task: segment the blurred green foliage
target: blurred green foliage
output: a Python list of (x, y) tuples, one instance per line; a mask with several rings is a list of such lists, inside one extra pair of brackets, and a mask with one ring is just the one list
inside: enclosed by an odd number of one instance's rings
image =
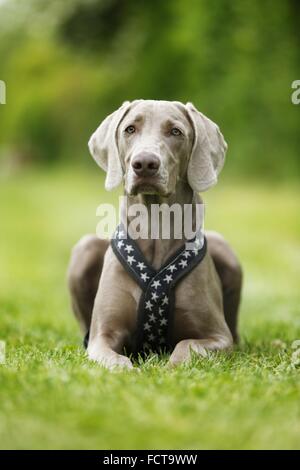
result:
[(291, 104), (292, 82), (300, 77), (300, 3), (296, 0), (140, 0), (51, 0), (0, 0), (0, 78), (7, 83), (7, 104), (0, 107), (0, 155), (2, 160), (13, 159), (37, 162), (78, 161), (87, 160), (86, 144), (89, 136), (103, 118), (127, 99), (144, 98), (190, 101), (219, 124), (229, 144), (228, 173), (278, 178), (299, 175), (300, 121), (300, 106)]

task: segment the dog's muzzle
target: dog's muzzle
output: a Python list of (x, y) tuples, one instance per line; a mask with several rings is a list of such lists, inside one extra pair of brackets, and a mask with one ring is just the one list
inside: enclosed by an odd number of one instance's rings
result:
[(131, 165), (134, 172), (137, 177), (147, 177), (145, 178), (154, 177), (158, 173), (160, 166), (160, 160), (158, 156), (153, 153), (147, 152), (141, 152), (135, 156), (132, 160)]
[(131, 163), (132, 175), (132, 189), (134, 193), (154, 193), (161, 192), (161, 180), (160, 173), (161, 161), (160, 157), (156, 154), (152, 152), (146, 151), (142, 151), (137, 154), (133, 157)]

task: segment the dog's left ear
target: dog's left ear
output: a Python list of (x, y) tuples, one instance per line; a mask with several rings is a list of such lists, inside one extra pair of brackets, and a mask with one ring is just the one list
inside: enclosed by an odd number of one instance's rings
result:
[(117, 130), (119, 125), (125, 114), (129, 109), (130, 105), (129, 101), (123, 103), (121, 107), (106, 118), (100, 125), (91, 137), (88, 144), (90, 152), (96, 162), (107, 174), (105, 182), (105, 186), (106, 190), (112, 190), (121, 184), (123, 175), (122, 167), (121, 165), (117, 143)]
[(194, 191), (199, 192), (205, 191), (215, 184), (216, 184), (218, 176), (224, 164), (227, 145), (219, 128), (216, 124), (197, 110), (192, 103), (187, 103), (186, 108), (194, 128), (194, 142), (188, 166), (187, 175), (189, 184)]

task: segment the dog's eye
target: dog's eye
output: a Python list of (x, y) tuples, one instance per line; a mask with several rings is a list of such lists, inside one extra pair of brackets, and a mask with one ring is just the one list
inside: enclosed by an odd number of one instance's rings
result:
[(134, 126), (132, 125), (128, 126), (125, 130), (125, 132), (129, 134), (133, 134), (135, 131), (136, 130)]
[(179, 136), (183, 134), (182, 133), (178, 128), (175, 127), (171, 129), (171, 134), (175, 136)]

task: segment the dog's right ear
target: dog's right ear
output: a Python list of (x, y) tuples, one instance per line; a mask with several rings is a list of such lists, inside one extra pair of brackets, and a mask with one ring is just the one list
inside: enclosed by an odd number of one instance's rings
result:
[(195, 134), (193, 147), (189, 162), (187, 174), (189, 183), (193, 190), (197, 192), (205, 191), (215, 184), (216, 184), (218, 176), (224, 164), (225, 156), (227, 149), (227, 144), (218, 126), (212, 121), (196, 109), (192, 103), (187, 103), (186, 108), (193, 125)]
[(129, 109), (130, 105), (129, 101), (123, 103), (121, 107), (106, 118), (90, 138), (88, 145), (90, 152), (97, 164), (107, 173), (105, 183), (106, 190), (112, 190), (121, 184), (123, 175), (122, 167), (121, 165), (117, 143), (117, 130), (120, 123), (125, 114)]

